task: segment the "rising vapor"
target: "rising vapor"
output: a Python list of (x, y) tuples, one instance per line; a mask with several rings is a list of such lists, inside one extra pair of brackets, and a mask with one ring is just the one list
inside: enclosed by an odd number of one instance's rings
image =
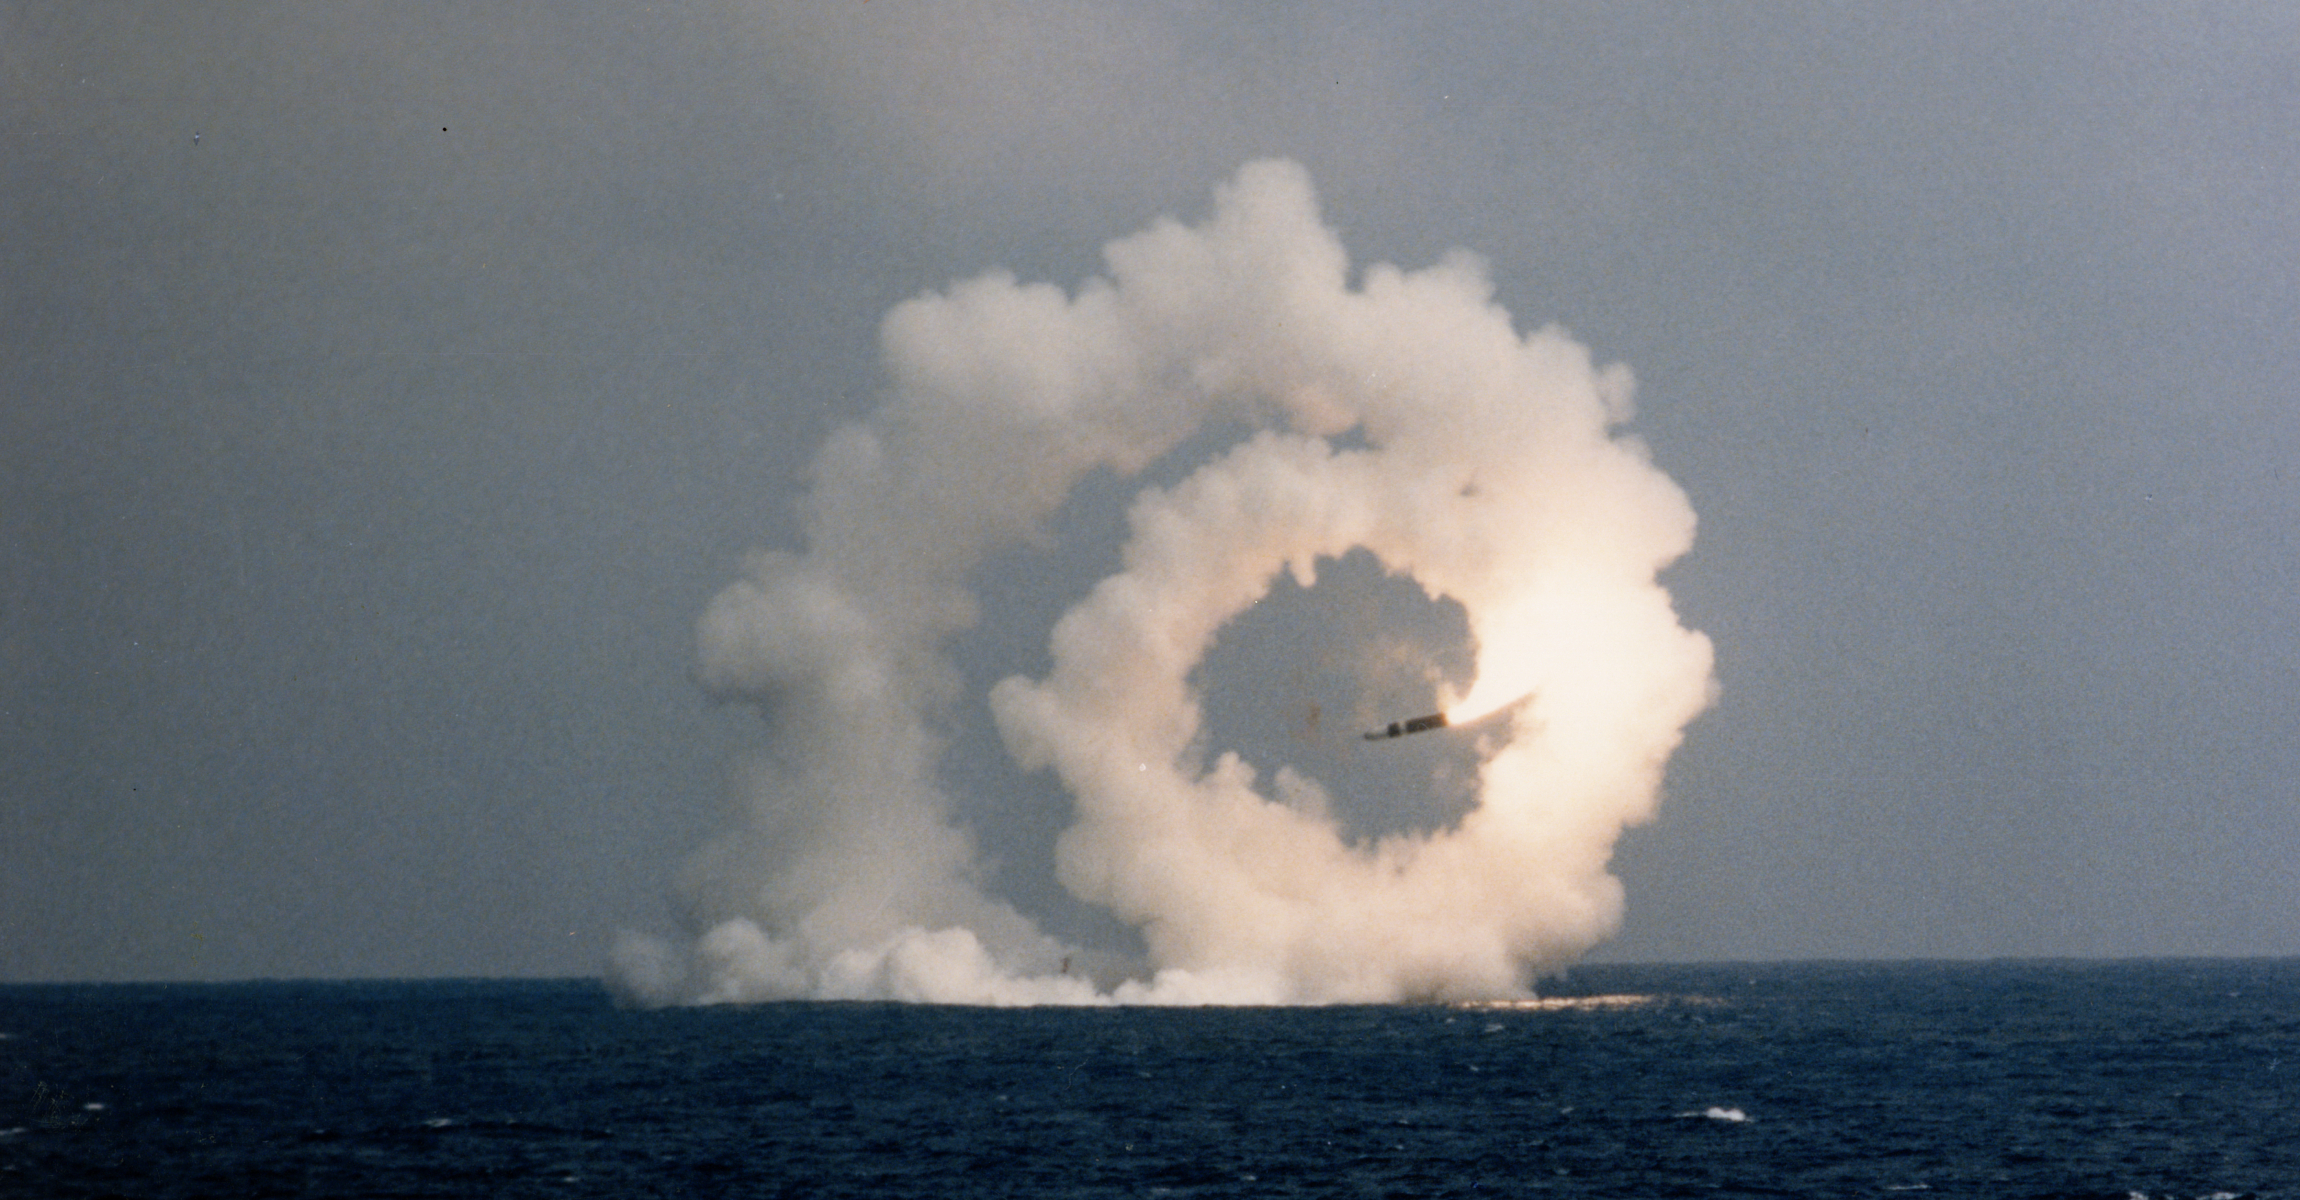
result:
[[(1072, 294), (994, 273), (897, 306), (881, 331), (892, 397), (869, 422), (838, 431), (813, 462), (803, 552), (757, 554), (699, 621), (700, 679), (715, 696), (758, 704), (772, 724), (777, 754), (747, 781), (748, 825), (700, 853), (681, 880), (695, 936), (679, 946), (630, 935), (618, 948), (614, 982), (635, 1003), (858, 997), (969, 1003), (1315, 1003), (1512, 997), (1617, 929), (1622, 889), (1605, 868), (1620, 830), (1653, 814), (1666, 758), (1711, 694), (1709, 643), (1681, 627), (1655, 575), (1689, 548), (1695, 519), (1683, 495), (1627, 435), (1632, 380), (1553, 328), (1520, 337), (1467, 254), (1414, 273), (1376, 265), (1352, 288), (1345, 251), (1320, 220), (1310, 180), (1291, 162), (1247, 165), (1198, 227), (1164, 220), (1105, 249), (1108, 273)], [(1306, 587), (1319, 560), (1361, 550), (1463, 608), (1474, 644), (1474, 683), (1440, 700), (1455, 725), (1487, 715), (1472, 809), (1452, 827), (1354, 842), (1335, 824), (1316, 780), (1229, 754), (1202, 766), (1199, 702), (1189, 678), (1219, 632), (1288, 572)], [(1076, 805), (1056, 854), (1062, 884), (1142, 931), (1148, 963), (1104, 987), (1067, 968), (1077, 954), (980, 886), (983, 867), (934, 771), (961, 682), (944, 644), (979, 618), (968, 575), (989, 554), (1035, 538), (1090, 470), (1134, 477), (1213, 421), (1256, 429), (1172, 486), (1136, 496), (1121, 566), (1054, 625), (1048, 675), (1003, 679), (988, 698), (1015, 761), (1057, 775)]]

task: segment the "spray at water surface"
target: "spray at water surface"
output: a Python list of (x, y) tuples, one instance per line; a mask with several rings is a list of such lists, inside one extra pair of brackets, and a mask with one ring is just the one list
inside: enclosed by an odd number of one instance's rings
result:
[[(835, 433), (813, 462), (803, 550), (757, 554), (699, 621), (700, 679), (715, 696), (759, 705), (777, 748), (745, 784), (746, 826), (697, 855), (683, 881), (696, 930), (687, 945), (627, 937), (617, 954), (616, 984), (641, 1003), (866, 997), (956, 1003), (1309, 1003), (1511, 998), (1616, 930), (1624, 898), (1606, 866), (1619, 831), (1654, 814), (1666, 759), (1711, 694), (1709, 643), (1680, 626), (1656, 574), (1690, 547), (1695, 519), (1682, 493), (1626, 434), (1632, 381), (1554, 328), (1520, 335), (1467, 254), (1415, 272), (1375, 265), (1357, 283), (1298, 166), (1266, 160), (1222, 186), (1203, 225), (1164, 222), (1106, 247), (1107, 274), (1072, 293), (992, 273), (898, 305), (881, 330), (891, 397), (871, 420)], [(1308, 588), (1324, 561), (1361, 553), (1461, 610), (1472, 651), (1468, 682), (1438, 688), (1444, 725), (1477, 727), (1467, 810), (1443, 827), (1352, 838), (1334, 817), (1324, 784), (1287, 765), (1204, 754), (1202, 701), (1192, 675), (1223, 630), (1286, 576)], [(949, 642), (985, 618), (969, 578), (988, 556), (1048, 535), (1049, 520), (1090, 473), (1132, 479), (1215, 424), (1252, 430), (1169, 482), (1134, 496), (1118, 566), (1052, 625), (1043, 675), (1009, 674), (986, 697), (1007, 751), (1024, 770), (1053, 772), (1075, 810), (1054, 851), (1062, 886), (1139, 930), (1147, 954), (1122, 981), (1071, 970), (1081, 955), (985, 889), (982, 856), (936, 771), (963, 678), (949, 660)]]

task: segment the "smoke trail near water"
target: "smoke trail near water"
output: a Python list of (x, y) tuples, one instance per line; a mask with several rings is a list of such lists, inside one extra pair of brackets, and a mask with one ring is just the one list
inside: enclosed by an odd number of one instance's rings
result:
[[(700, 619), (701, 680), (715, 695), (758, 703), (772, 724), (779, 754), (747, 783), (748, 826), (699, 854), (684, 879), (698, 936), (678, 947), (631, 936), (618, 948), (615, 982), (646, 1004), (816, 997), (979, 1003), (1279, 1003), (1511, 997), (1615, 931), (1623, 896), (1606, 867), (1618, 832), (1654, 812), (1666, 758), (1711, 694), (1709, 643), (1679, 625), (1656, 573), (1689, 549), (1695, 520), (1682, 494), (1617, 427), (1629, 418), (1630, 378), (1552, 328), (1520, 337), (1468, 255), (1416, 272), (1372, 266), (1357, 287), (1301, 169), (1269, 160), (1245, 166), (1201, 226), (1162, 222), (1106, 248), (1108, 275), (1071, 294), (994, 273), (897, 306), (882, 329), (893, 395), (871, 421), (836, 433), (814, 462), (803, 552), (758, 554)], [(1204, 766), (1192, 672), (1222, 629), (1288, 572), (1307, 587), (1319, 561), (1360, 549), (1463, 609), (1474, 644), (1474, 683), (1444, 706), (1457, 724), (1511, 705), (1481, 737), (1473, 806), (1454, 826), (1354, 841), (1342, 834), (1316, 780), (1227, 754)], [(1005, 744), (1022, 767), (1055, 772), (1076, 806), (1056, 853), (1061, 883), (1141, 930), (1149, 957), (1134, 977), (1104, 988), (1067, 968), (1076, 953), (983, 889), (977, 851), (935, 773), (961, 680), (944, 647), (980, 617), (967, 577), (986, 555), (1037, 537), (1089, 471), (1136, 475), (1214, 420), (1258, 429), (1172, 486), (1136, 496), (1121, 567), (1055, 623), (1046, 678), (1007, 677), (988, 696)]]

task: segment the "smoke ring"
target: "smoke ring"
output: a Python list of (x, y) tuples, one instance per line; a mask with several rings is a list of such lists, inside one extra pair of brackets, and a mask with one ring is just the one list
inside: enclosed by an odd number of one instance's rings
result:
[[(995, 273), (898, 305), (881, 331), (894, 393), (872, 420), (836, 433), (815, 461), (804, 552), (759, 554), (699, 621), (700, 680), (719, 697), (761, 706), (782, 749), (747, 789), (747, 825), (699, 855), (682, 882), (694, 941), (685, 947), (632, 938), (618, 951), (617, 986), (642, 1003), (818, 996), (995, 1003), (1368, 1001), (1512, 996), (1614, 931), (1622, 894), (1606, 867), (1620, 829), (1652, 815), (1668, 753), (1710, 696), (1708, 641), (1680, 626), (1656, 575), (1691, 546), (1693, 515), (1683, 495), (1629, 436), (1630, 378), (1554, 328), (1519, 334), (1475, 259), (1459, 253), (1419, 272), (1374, 265), (1356, 282), (1299, 166), (1261, 161), (1221, 188), (1204, 225), (1164, 221), (1106, 248), (1110, 274), (1069, 294)], [(1231, 754), (1200, 770), (1187, 762), (1202, 714), (1187, 680), (1220, 628), (1265, 594), (1281, 569), (1308, 584), (1320, 559), (1364, 547), (1388, 569), (1462, 605), (1474, 645), (1474, 683), (1448, 709), (1483, 713), (1536, 693), (1482, 750), (1473, 811), (1443, 832), (1346, 845), (1311, 781), (1283, 766), (1269, 780)], [(1260, 429), (1172, 486), (1137, 496), (1121, 566), (1053, 625), (1047, 678), (1001, 680), (988, 697), (1001, 734), (1020, 765), (1053, 770), (1076, 802), (1055, 863), (1064, 886), (1142, 929), (1148, 969), (1105, 991), (1070, 972), (1072, 951), (984, 889), (979, 855), (935, 772), (958, 680), (945, 644), (980, 616), (968, 576), (994, 549), (1033, 537), (1091, 469), (1135, 475), (1213, 420)]]

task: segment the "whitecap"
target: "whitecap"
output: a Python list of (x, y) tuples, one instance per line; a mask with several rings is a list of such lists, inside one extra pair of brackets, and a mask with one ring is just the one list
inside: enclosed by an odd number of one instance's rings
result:
[[(1594, 1011), (1646, 1007), (1661, 1002), (1663, 997), (1656, 995), (1626, 994), (1610, 994), (1572, 997), (1536, 997), (1504, 1000), (1468, 1001), (1460, 1003), (1458, 1007), (1476, 1010), (1551, 1011)], [(1716, 1000), (1705, 997), (1669, 997), (1673, 1002), (1693, 1004), (1715, 1004)]]

